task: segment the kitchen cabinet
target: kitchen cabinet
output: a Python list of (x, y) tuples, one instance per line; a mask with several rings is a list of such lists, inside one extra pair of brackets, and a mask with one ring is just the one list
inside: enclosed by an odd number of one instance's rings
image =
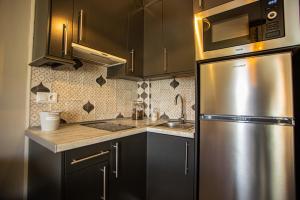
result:
[(112, 145), (114, 148), (112, 152), (112, 158), (111, 162), (112, 168), (110, 179), (110, 200), (146, 200), (146, 167), (147, 133), (142, 133), (140, 134), (131, 136), (112, 141)]
[[(193, 17), (193, 6), (192, 1), (180, 0), (163, 0), (163, 9), (164, 13), (163, 18), (164, 24), (164, 44), (166, 60), (165, 66), (167, 73), (176, 73), (189, 71), (193, 71), (195, 67), (195, 57), (194, 40)], [(174, 13), (175, 9), (181, 12)]]
[(34, 199), (54, 200), (75, 199), (86, 199), (91, 200), (95, 199), (114, 200), (163, 200), (167, 199), (178, 200), (193, 200), (194, 152), (194, 144), (193, 139), (160, 134), (156, 133), (140, 133), (138, 134), (129, 136), (109, 141), (57, 153), (53, 152), (31, 140), (29, 144), (28, 200)]
[(92, 200), (100, 199), (107, 200), (108, 198), (107, 188), (108, 182), (108, 163), (104, 162), (105, 163), (101, 163), (89, 166), (74, 172), (67, 175), (66, 186), (66, 199), (79, 200), (87, 199)]
[(207, 10), (224, 4), (235, 0), (194, 0), (194, 12), (199, 12)]
[(66, 64), (76, 64), (71, 58), (72, 27), (73, 15), (73, 0), (45, 0), (43, 1), (37, 1), (35, 4), (34, 34), (33, 41), (33, 52), (31, 66), (50, 66), (55, 67)]
[(166, 73), (164, 66), (164, 55), (163, 51), (164, 47), (163, 42), (163, 13), (162, 0), (152, 4), (145, 8), (144, 13), (144, 76), (148, 76), (159, 75)]
[(84, 1), (80, 0), (74, 0), (74, 9), (73, 30), (74, 42), (90, 48), (94, 49), (117, 56), (123, 58), (127, 57), (128, 17), (129, 5), (128, 1), (111, 0), (109, 1), (87, 0)]
[(147, 133), (141, 133), (136, 135), (126, 137), (111, 141), (79, 148), (55, 154), (42, 146), (30, 140), (29, 151), (29, 164), (28, 199), (47, 199), (51, 200), (68, 199), (76, 200), (83, 199), (126, 200), (146, 200), (146, 147)]
[(127, 74), (133, 76), (142, 77), (143, 75), (143, 48), (144, 32), (143, 25), (144, 11), (142, 3), (139, 1), (133, 0), (129, 0), (130, 2), (129, 24), (128, 43), (128, 50), (129, 54), (127, 61)]
[(129, 0), (128, 27), (128, 37), (127, 60), (127, 64), (119, 66), (114, 66), (107, 69), (107, 77), (112, 79), (112, 78), (116, 79), (117, 78), (132, 80), (139, 81), (137, 80), (142, 80), (143, 76), (143, 56), (144, 52), (143, 50), (144, 44), (143, 39), (144, 41), (144, 12), (143, 5), (141, 0)]
[(110, 142), (105, 142), (101, 143), (58, 153), (54, 153), (31, 140), (29, 143), (28, 188), (28, 200), (42, 199), (46, 200), (77, 199), (86, 199), (92, 200), (100, 199), (102, 196), (107, 198), (103, 200), (108, 200), (109, 161), (110, 157)]
[(185, 138), (153, 133), (148, 133), (147, 144), (147, 196), (147, 200), (164, 200), (168, 199), (177, 200), (193, 200), (193, 192), (194, 160), (194, 143), (192, 139)]
[[(145, 7), (144, 26), (144, 77), (163, 76), (167, 75), (174, 76), (180, 73), (184, 74), (188, 73), (193, 74), (195, 60), (193, 22), (193, 1), (175, 0), (164, 0), (160, 1), (157, 1)], [(174, 12), (174, 10), (180, 10), (180, 12)]]

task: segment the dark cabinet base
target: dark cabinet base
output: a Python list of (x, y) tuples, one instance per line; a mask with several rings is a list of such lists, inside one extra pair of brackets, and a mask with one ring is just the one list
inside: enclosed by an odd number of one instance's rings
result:
[(64, 157), (62, 153), (55, 154), (47, 149), (31, 140), (30, 139), (29, 145), (28, 182), (28, 200), (37, 200), (41, 199), (46, 200), (59, 200), (64, 199), (63, 194), (63, 183), (62, 178), (64, 174), (64, 162), (63, 164)]
[(67, 174), (66, 185), (66, 199), (75, 200), (92, 199), (90, 200), (103, 199), (108, 199), (107, 187), (108, 183), (108, 179), (109, 171), (108, 162), (98, 163), (98, 164), (87, 167), (74, 172)]
[[(142, 133), (135, 135), (126, 137), (111, 141), (79, 148), (55, 154), (44, 147), (30, 140), (29, 147), (28, 200), (60, 200), (64, 199), (77, 200), (97, 200), (106, 197), (105, 200), (189, 200), (193, 200), (194, 148), (193, 140), (185, 138), (165, 135), (154, 133)], [(79, 162), (75, 162), (98, 154), (101, 152), (109, 152), (103, 154), (103, 156), (95, 157)], [(116, 178), (116, 171), (119, 173)]]
[(153, 133), (148, 133), (147, 144), (147, 200), (193, 200), (193, 193), (194, 159), (193, 155), (194, 150), (194, 143), (192, 139), (171, 136)]
[[(119, 168), (118, 179), (114, 176), (110, 177), (110, 196), (109, 200), (146, 200), (146, 170), (147, 168), (146, 163), (147, 137), (147, 133), (143, 133), (136, 135), (127, 137), (112, 141), (112, 145), (118, 143), (119, 147)], [(111, 161), (112, 168), (115, 169), (115, 157)], [(113, 155), (117, 152), (113, 151), (111, 155)]]

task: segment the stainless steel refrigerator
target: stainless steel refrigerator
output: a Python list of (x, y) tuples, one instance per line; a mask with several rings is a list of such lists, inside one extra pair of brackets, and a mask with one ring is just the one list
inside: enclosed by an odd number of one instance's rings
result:
[(295, 200), (294, 137), (292, 62), (291, 52), (244, 58), (204, 64), (200, 65), (200, 123), (199, 189), (199, 200)]

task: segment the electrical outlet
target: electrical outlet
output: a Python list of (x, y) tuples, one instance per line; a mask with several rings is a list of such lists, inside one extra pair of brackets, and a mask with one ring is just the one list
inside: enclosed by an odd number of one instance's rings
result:
[(48, 100), (49, 103), (57, 103), (57, 93), (49, 93)]
[(57, 93), (41, 92), (37, 92), (36, 101), (38, 103), (57, 103)]

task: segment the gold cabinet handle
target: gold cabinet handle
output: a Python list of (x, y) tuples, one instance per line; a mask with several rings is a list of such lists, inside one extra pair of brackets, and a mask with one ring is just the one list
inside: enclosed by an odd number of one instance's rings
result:
[(68, 53), (68, 29), (67, 24), (63, 24), (63, 50), (65, 57)]
[(80, 18), (79, 22), (80, 20), (79, 27), (79, 41), (82, 41), (83, 31), (83, 11), (81, 8), (80, 13)]
[(203, 0), (199, 0), (199, 7), (202, 8), (203, 4)]

